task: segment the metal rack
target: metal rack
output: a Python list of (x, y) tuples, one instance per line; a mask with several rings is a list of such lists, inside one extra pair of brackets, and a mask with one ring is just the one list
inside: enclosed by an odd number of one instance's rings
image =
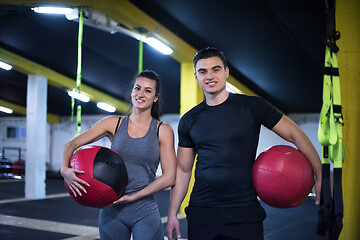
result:
[[(21, 148), (17, 147), (3, 147), (2, 152), (2, 157), (0, 160), (0, 178), (16, 178), (20, 179), (24, 176), (25, 172), (25, 162), (21, 157)], [(6, 150), (14, 150), (18, 151), (18, 160), (14, 162), (14, 163), (7, 158), (5, 156)]]

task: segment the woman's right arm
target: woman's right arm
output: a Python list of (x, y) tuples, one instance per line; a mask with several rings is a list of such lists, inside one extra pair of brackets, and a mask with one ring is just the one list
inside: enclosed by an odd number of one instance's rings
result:
[(80, 170), (69, 168), (69, 163), (71, 158), (73, 154), (76, 149), (82, 146), (96, 141), (106, 136), (112, 141), (114, 134), (116, 125), (119, 117), (115, 116), (110, 116), (104, 118), (100, 120), (96, 123), (88, 130), (70, 141), (64, 145), (63, 154), (63, 159), (62, 166), (60, 171), (65, 181), (74, 195), (74, 196), (81, 195), (81, 191), (87, 193), (83, 185), (90, 186), (85, 181), (77, 177), (76, 174), (83, 174), (84, 172)]

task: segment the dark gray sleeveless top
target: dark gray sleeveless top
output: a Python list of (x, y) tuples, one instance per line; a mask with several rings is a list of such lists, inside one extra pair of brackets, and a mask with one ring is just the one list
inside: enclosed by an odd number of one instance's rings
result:
[(155, 180), (157, 168), (160, 161), (160, 147), (157, 132), (157, 120), (153, 118), (150, 124), (148, 131), (144, 137), (138, 138), (129, 137), (128, 130), (129, 114), (122, 121), (119, 128), (115, 134), (111, 146), (111, 148), (120, 154), (126, 166), (128, 174), (128, 183), (125, 190), (125, 194), (130, 194), (138, 191), (145, 187)]

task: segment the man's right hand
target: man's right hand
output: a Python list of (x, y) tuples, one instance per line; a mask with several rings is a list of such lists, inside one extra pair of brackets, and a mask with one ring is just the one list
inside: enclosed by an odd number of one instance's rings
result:
[[(166, 229), (167, 235), (169, 240), (173, 240), (180, 239), (181, 237), (180, 229), (179, 226), (180, 226), (178, 218), (175, 216), (170, 216), (169, 215)], [(173, 233), (174, 229), (176, 233), (176, 237), (173, 236)]]
[[(178, 210), (183, 200), (186, 195), (191, 177), (193, 165), (194, 165), (195, 157), (196, 153), (194, 148), (188, 148), (179, 146), (177, 152), (177, 164), (176, 181), (175, 186), (171, 189), (170, 200), (168, 215), (168, 221), (166, 229), (167, 235), (169, 240), (181, 239), (181, 236), (179, 222), (177, 215)], [(176, 237), (174, 237), (174, 232), (175, 230)]]

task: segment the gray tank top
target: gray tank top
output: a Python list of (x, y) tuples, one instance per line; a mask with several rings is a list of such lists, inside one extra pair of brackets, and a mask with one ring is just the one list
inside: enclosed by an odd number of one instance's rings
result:
[(160, 147), (157, 132), (157, 120), (153, 118), (150, 124), (148, 131), (144, 137), (138, 138), (129, 137), (128, 130), (129, 114), (122, 121), (119, 128), (115, 134), (110, 148), (119, 153), (123, 160), (127, 169), (128, 177), (128, 183), (125, 190), (125, 194), (131, 194), (142, 189), (155, 180), (156, 175), (156, 171), (160, 161)]

